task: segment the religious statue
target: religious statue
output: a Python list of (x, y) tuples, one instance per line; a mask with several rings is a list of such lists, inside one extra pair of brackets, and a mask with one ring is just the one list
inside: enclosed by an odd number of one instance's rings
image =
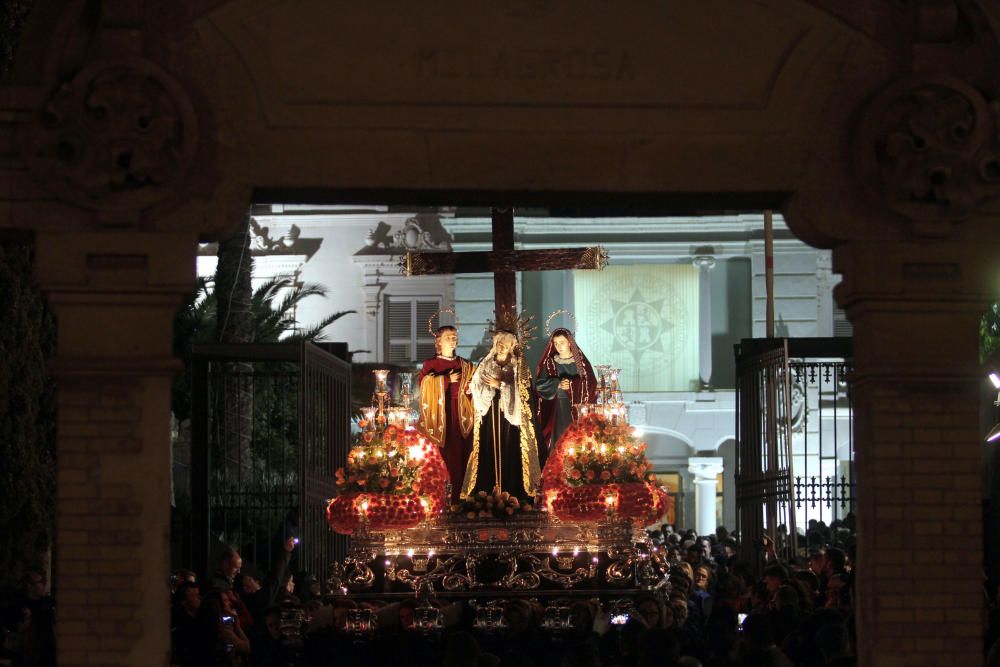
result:
[(456, 327), (445, 325), (434, 330), (436, 356), (424, 361), (418, 379), (420, 397), (419, 428), (440, 449), (451, 480), (452, 499), (457, 501), (471, 448), (471, 436), (475, 420), (474, 407), (468, 390), (473, 374), (473, 364), (456, 354), (458, 332)]
[(499, 328), (493, 336), (491, 349), (476, 368), (470, 386), (476, 415), (472, 451), (468, 462), (461, 495), (464, 500), (482, 491), (492, 493), (496, 488), (524, 501), (531, 501), (538, 494), (541, 468), (533, 408), (533, 390), (530, 370), (524, 358), (521, 343), (512, 328)]
[(544, 446), (550, 452), (564, 431), (576, 418), (576, 405), (596, 403), (598, 387), (593, 369), (588, 359), (579, 348), (571, 331), (565, 328), (556, 328), (551, 335), (537, 367), (536, 385), (538, 397), (538, 418)]

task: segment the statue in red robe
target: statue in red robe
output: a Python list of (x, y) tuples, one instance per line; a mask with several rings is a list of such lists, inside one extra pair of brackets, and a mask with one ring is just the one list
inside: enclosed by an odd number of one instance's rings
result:
[(441, 326), (435, 333), (435, 347), (437, 354), (424, 362), (418, 377), (420, 414), (419, 429), (439, 447), (451, 480), (452, 500), (457, 502), (471, 448), (471, 436), (475, 421), (474, 409), (468, 388), (474, 369), (471, 362), (456, 355), (457, 339), (457, 329), (452, 326)]
[(557, 328), (551, 335), (537, 367), (536, 376), (536, 389), (538, 397), (538, 414), (543, 446), (550, 452), (564, 431), (576, 418), (576, 406), (583, 404), (592, 404), (596, 402), (598, 389), (595, 374), (589, 361), (578, 346), (572, 333), (567, 328)]

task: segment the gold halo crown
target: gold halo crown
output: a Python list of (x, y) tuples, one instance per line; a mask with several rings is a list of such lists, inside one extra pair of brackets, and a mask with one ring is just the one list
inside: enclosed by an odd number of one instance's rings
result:
[(487, 321), (490, 333), (495, 334), (501, 331), (511, 332), (516, 336), (521, 347), (526, 350), (530, 348), (530, 342), (538, 328), (533, 322), (534, 316), (523, 311), (519, 312), (513, 308), (502, 308), (495, 312), (495, 318)]
[(437, 336), (437, 330), (442, 326), (439, 319), (436, 329), (433, 325), (434, 318), (449, 312), (454, 319), (454, 324), (450, 325), (457, 329), (459, 324), (455, 310), (452, 308), (443, 308), (436, 311), (429, 317), (427, 323), (428, 331), (431, 336)]
[[(561, 314), (565, 315), (572, 319), (574, 324), (574, 328), (578, 325), (577, 321), (574, 315), (570, 311), (563, 309), (558, 309), (549, 315), (545, 322), (545, 331), (546, 337), (551, 337), (552, 333), (550, 326), (552, 320)], [(572, 329), (570, 333), (573, 333)]]

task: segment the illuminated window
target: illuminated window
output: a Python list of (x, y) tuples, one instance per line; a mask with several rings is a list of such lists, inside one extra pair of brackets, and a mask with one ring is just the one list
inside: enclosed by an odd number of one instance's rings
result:
[(441, 308), (441, 297), (432, 296), (424, 297), (399, 297), (391, 296), (386, 298), (385, 337), (385, 347), (383, 360), (394, 364), (407, 365), (435, 356), (434, 337), (429, 333), (427, 323), (429, 318)]

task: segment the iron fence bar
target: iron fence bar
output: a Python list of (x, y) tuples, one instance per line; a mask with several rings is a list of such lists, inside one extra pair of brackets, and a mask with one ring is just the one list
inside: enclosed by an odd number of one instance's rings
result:
[(203, 358), (195, 358), (192, 363), (191, 432), (191, 503), (192, 563), (194, 570), (204, 576), (209, 575), (210, 524), (208, 512), (209, 504), (209, 471), (210, 467), (208, 403), (208, 361)]

